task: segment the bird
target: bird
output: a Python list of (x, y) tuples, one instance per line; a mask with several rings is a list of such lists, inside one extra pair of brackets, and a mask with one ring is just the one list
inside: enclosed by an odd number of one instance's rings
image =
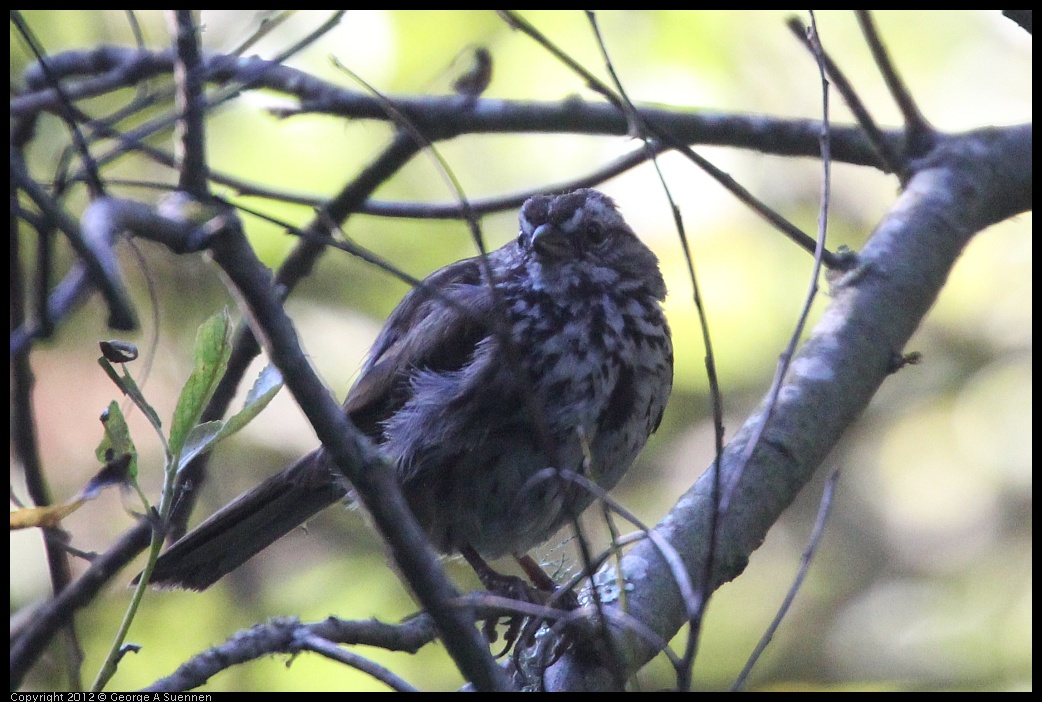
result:
[[(586, 188), (560, 194), (533, 195), (521, 205), (517, 238), (486, 255), (461, 260), (435, 271), (408, 292), (387, 319), (342, 407), (353, 424), (375, 443), (393, 469), (410, 509), (436, 549), (449, 557), (460, 553), (490, 560), (523, 555), (548, 539), (595, 501), (592, 492), (567, 474), (579, 474), (607, 491), (618, 483), (661, 422), (673, 381), (673, 346), (662, 304), (667, 292), (656, 256), (627, 224), (614, 201), (599, 190)], [(351, 488), (321, 446), (226, 505), (168, 548), (156, 562), (151, 578), (152, 585), (203, 590), (321, 510), (352, 498)]]

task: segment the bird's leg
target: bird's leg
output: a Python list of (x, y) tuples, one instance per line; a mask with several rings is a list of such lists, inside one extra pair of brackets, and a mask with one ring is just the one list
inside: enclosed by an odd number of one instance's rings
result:
[[(528, 555), (514, 557), (531, 581), (531, 585), (518, 577), (500, 573), (494, 569), (470, 546), (459, 549), (461, 554), (471, 566), (486, 589), (491, 592), (524, 602), (555, 607), (570, 611), (579, 608), (579, 602), (574, 593), (562, 591), (544, 570)], [(533, 618), (523, 630), (525, 616), (513, 615), (506, 618), (507, 630), (504, 635), (505, 647), (499, 655), (504, 655), (517, 641), (525, 641), (530, 643), (542, 622), (542, 618)], [(487, 640), (494, 643), (497, 638), (495, 628), (500, 620), (487, 620), (484, 631)]]
[[(500, 573), (493, 569), (471, 546), (465, 546), (460, 549), (461, 555), (465, 558), (477, 575), (483, 586), (490, 592), (525, 602), (539, 602), (542, 598), (533, 596), (537, 593), (520, 578)], [(523, 615), (515, 614), (506, 618), (507, 630), (504, 635), (504, 648), (496, 657), (504, 655), (517, 640), (525, 618)], [(488, 642), (493, 643), (497, 640), (496, 627), (499, 623), (499, 618), (494, 618), (486, 621), (483, 632)]]
[(521, 578), (500, 573), (494, 569), (470, 546), (465, 546), (460, 549), (461, 554), (476, 573), (482, 584), (488, 591), (508, 597), (528, 602), (539, 602), (530, 595), (531, 588)]
[(520, 556), (514, 556), (517, 562), (524, 571), (533, 585), (540, 590), (547, 592), (553, 592), (557, 590), (557, 585), (553, 580), (535, 561), (531, 556), (525, 554)]
[[(514, 557), (534, 586), (540, 590), (549, 594), (544, 603), (550, 607), (565, 610), (570, 612), (578, 609), (580, 605), (577, 595), (572, 591), (561, 588), (530, 555), (525, 554)], [(535, 644), (535, 635), (543, 624), (543, 619), (538, 617), (532, 617), (517, 637), (516, 642), (522, 648), (527, 648)], [(572, 643), (570, 636), (566, 634), (557, 643), (546, 662), (546, 666), (553, 665)], [(515, 657), (519, 647), (515, 646)]]

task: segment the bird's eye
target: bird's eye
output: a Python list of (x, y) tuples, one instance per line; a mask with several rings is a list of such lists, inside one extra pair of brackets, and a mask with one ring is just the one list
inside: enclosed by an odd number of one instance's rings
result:
[(594, 221), (586, 224), (584, 230), (588, 242), (595, 246), (604, 242), (607, 237), (607, 230), (598, 222)]
[(518, 233), (517, 241), (517, 245), (522, 248), (524, 248), (525, 239), (524, 236), (524, 232), (522, 231)]

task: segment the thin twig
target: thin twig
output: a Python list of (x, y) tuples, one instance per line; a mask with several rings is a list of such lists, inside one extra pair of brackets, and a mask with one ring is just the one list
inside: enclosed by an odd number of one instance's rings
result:
[(817, 293), (827, 235), (828, 215), (831, 193), (831, 169), (829, 87), (823, 52), (813, 13), (811, 13), (811, 27), (808, 33), (808, 41), (818, 67), (822, 90), (822, 131), (820, 137), (822, 166), (821, 199), (819, 211), (817, 242), (814, 261), (808, 283), (808, 290), (798, 319), (785, 350), (780, 356), (768, 395), (768, 399), (755, 430), (746, 445), (740, 462), (724, 496), (723, 508), (726, 512), (739, 485), (746, 466), (757, 448), (776, 407), (784, 380), (801, 339), (814, 301)]
[[(660, 126), (658, 121), (650, 117), (648, 111), (641, 110), (645, 115), (645, 124), (650, 134), (663, 141), (693, 162), (723, 186), (737, 198), (778, 229), (795, 243), (810, 253), (815, 250), (815, 240), (758, 199), (728, 174), (694, 151), (670, 131)], [(622, 100), (606, 85), (555, 45), (532, 25), (512, 11), (499, 11), (500, 16), (512, 26), (529, 36), (582, 77), (589, 87), (605, 97), (625, 115), (626, 111)], [(827, 252), (824, 258), (826, 265), (832, 268), (842, 269), (845, 265), (843, 257)]]
[(826, 482), (819, 504), (819, 510), (806, 547), (802, 556), (800, 566), (788, 591), (774, 618), (760, 639), (745, 665), (733, 684), (731, 690), (738, 691), (744, 687), (753, 668), (770, 642), (790, 608), (804, 581), (816, 551), (821, 542), (831, 509), (835, 488), (840, 473), (838, 469), (831, 474)]
[(420, 690), (386, 668), (364, 657), (342, 648), (315, 634), (308, 634), (298, 638), (298, 644), (302, 650), (309, 650), (354, 668), (369, 675), (385, 684), (393, 690), (399, 692), (419, 692)]
[(61, 83), (51, 71), (49, 60), (44, 54), (42, 47), (29, 26), (25, 22), (19, 11), (11, 11), (10, 16), (12, 21), (36, 58), (37, 64), (44, 75), (51, 89), (55, 90), (60, 106), (59, 115), (68, 127), (72, 135), (73, 142), (83, 161), (87, 175), (86, 182), (92, 195), (98, 196), (104, 193), (104, 186), (99, 174), (98, 165), (93, 159), (82, 133), (79, 128), (78, 123), (83, 117), (82, 113), (74, 107), (70, 98)]
[(914, 99), (890, 58), (868, 10), (856, 10), (855, 14), (869, 48), (884, 80), (904, 119), (906, 136), (905, 158), (916, 158), (926, 154), (936, 143), (936, 132), (919, 109)]
[[(881, 166), (886, 172), (901, 174), (905, 171), (905, 163), (875, 121), (848, 79), (839, 67), (823, 49), (819, 47), (821, 59), (824, 63), (827, 75), (840, 94), (878, 153), (880, 158)], [(808, 30), (799, 18), (793, 17), (786, 22), (787, 27), (816, 58), (815, 50), (810, 41)]]

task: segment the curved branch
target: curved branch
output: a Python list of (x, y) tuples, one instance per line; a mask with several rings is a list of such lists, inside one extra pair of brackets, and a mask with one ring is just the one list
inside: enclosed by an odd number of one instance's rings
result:
[[(762, 404), (727, 446), (722, 461), (722, 480), (726, 486), (741, 472), (729, 510), (721, 516), (711, 591), (738, 576), (781, 513), (786, 509), (895, 367), (892, 359), (899, 356), (940, 292), (958, 256), (975, 234), (990, 225), (1031, 207), (1031, 126), (981, 130), (949, 139), (927, 159), (918, 163), (906, 189), (873, 233), (853, 270), (832, 281), (832, 302), (793, 362), (767, 427), (743, 469), (743, 455), (763, 416)], [(641, 541), (620, 563), (623, 578), (633, 586), (627, 597), (628, 613), (668, 641), (687, 620), (684, 603), (665, 559), (651, 541)], [(708, 470), (655, 528), (680, 553), (693, 580), (701, 580), (712, 511), (712, 473)], [(640, 639), (615, 630), (625, 661), (606, 664), (568, 654), (547, 672), (548, 690), (602, 689), (617, 677), (620, 663), (630, 675), (658, 653)]]

